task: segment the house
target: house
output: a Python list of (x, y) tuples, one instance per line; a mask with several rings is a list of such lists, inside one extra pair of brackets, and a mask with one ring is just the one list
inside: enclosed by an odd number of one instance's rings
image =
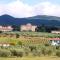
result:
[(51, 33), (60, 34), (60, 31), (51, 31)]
[(8, 31), (12, 31), (13, 30), (12, 26), (0, 26), (0, 31), (5, 31), (3, 32)]
[(49, 43), (52, 45), (56, 45), (56, 46), (60, 45), (60, 38), (49, 38)]
[(11, 45), (8, 43), (0, 43), (0, 48), (1, 46), (4, 47), (9, 47)]
[(6, 47), (15, 46), (15, 43), (11, 42), (13, 43), (6, 42), (2, 42), (1, 44), (0, 42), (0, 47)]
[(20, 30), (23, 31), (33, 31), (34, 32), (37, 27), (38, 26), (33, 25), (29, 23), (25, 25), (21, 25), (21, 26)]

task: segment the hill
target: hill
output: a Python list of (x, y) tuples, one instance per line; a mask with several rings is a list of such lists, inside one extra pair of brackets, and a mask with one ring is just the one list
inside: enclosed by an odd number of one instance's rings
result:
[(60, 17), (52, 16), (40, 15), (35, 16), (26, 18), (15, 18), (11, 16), (7, 15), (3, 15), (1, 16), (0, 17), (0, 25), (20, 25), (24, 24), (29, 23), (36, 25), (40, 25), (43, 24), (53, 26), (60, 26)]

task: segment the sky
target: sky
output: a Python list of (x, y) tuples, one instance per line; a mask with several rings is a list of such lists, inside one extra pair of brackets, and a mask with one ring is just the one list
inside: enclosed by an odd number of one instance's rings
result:
[(43, 15), (56, 16), (60, 17), (60, 0), (0, 0), (0, 16), (6, 14), (10, 15), (17, 18), (28, 17), (39, 15)]

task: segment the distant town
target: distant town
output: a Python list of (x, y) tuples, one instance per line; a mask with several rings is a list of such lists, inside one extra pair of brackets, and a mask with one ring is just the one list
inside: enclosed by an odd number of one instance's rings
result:
[(27, 23), (27, 24), (19, 26), (20, 27), (16, 26), (12, 26), (10, 25), (4, 26), (6, 25), (2, 26), (4, 25), (0, 25), (0, 31), (3, 32), (14, 31), (27, 32), (46, 32), (51, 33), (55, 33), (59, 34), (60, 32), (60, 28), (56, 27), (52, 27), (46, 26), (44, 24), (40, 26), (34, 25), (30, 24), (32, 23)]

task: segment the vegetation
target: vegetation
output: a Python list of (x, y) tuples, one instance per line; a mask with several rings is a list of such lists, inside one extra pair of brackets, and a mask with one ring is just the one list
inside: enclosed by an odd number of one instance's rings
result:
[(60, 58), (54, 57), (27, 57), (19, 58), (21, 57), (15, 58), (16, 57), (12, 58), (0, 58), (0, 60), (60, 60)]
[(2, 47), (4, 46), (0, 47), (0, 57), (26, 57), (30, 56), (30, 57), (34, 56), (38, 57), (45, 56), (49, 56), (47, 57), (51, 56), (55, 56), (60, 57), (60, 49), (56, 49), (56, 46), (51, 46), (39, 45), (41, 44), (38, 45), (34, 44), (36, 45), (33, 44), (31, 45), (23, 45), (21, 46), (19, 45), (7, 47)]
[[(28, 57), (28, 56), (32, 57), (37, 56), (35, 57), (48, 56), (55, 56), (58, 57), (56, 56), (60, 57), (60, 46), (52, 46), (49, 44), (49, 40), (48, 40), (51, 36), (54, 37), (60, 37), (60, 34), (54, 34), (48, 33), (44, 33), (38, 32), (40, 33), (36, 32), (6, 32), (8, 33), (5, 32), (3, 33), (1, 33), (0, 38), (0, 43), (8, 43), (11, 45), (8, 47), (4, 46), (0, 46), (0, 57)], [(33, 35), (33, 33), (34, 33), (34, 34)]]

